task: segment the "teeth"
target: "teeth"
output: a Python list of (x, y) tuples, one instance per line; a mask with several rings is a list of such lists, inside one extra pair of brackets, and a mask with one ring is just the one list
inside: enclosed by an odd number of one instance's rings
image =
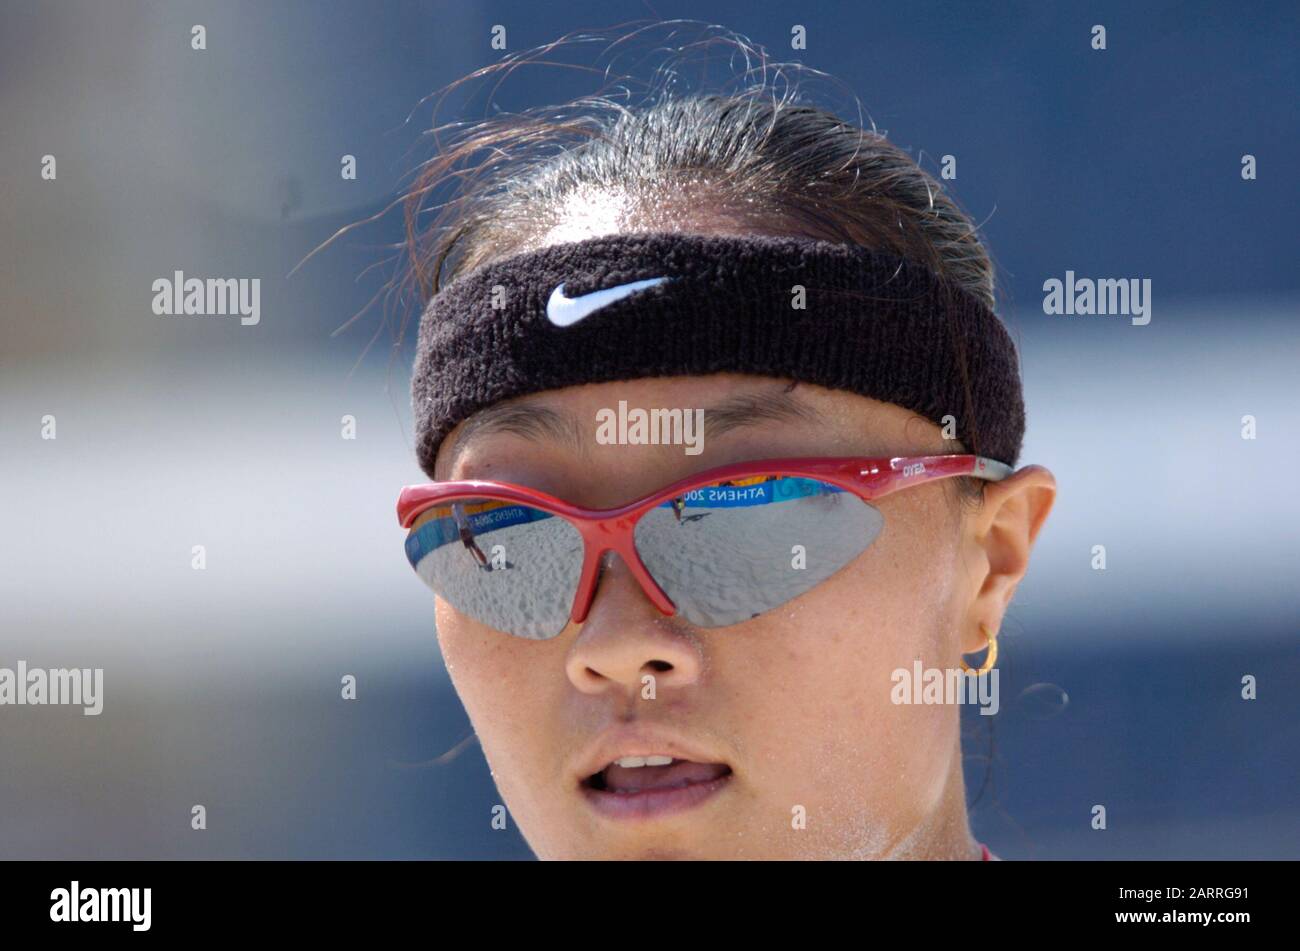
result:
[(626, 756), (614, 761), (615, 765), (626, 768), (634, 768), (646, 766), (664, 766), (673, 763), (673, 757), (664, 755), (651, 755), (649, 756)]

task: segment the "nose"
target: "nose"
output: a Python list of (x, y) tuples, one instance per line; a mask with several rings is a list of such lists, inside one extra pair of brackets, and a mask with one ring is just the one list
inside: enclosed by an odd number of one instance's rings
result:
[(578, 690), (591, 694), (616, 689), (643, 695), (648, 682), (653, 684), (654, 696), (663, 690), (697, 683), (704, 666), (701, 645), (685, 623), (676, 616), (665, 616), (652, 603), (623, 560), (613, 552), (606, 552), (592, 603), (566, 660), (566, 674)]

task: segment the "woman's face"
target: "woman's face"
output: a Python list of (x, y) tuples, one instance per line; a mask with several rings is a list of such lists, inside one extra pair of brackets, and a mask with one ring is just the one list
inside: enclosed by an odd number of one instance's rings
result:
[[(723, 628), (702, 629), (656, 610), (618, 557), (608, 554), (588, 617), (551, 640), (526, 640), (488, 628), (437, 599), (436, 622), (441, 651), (509, 812), (536, 854), (543, 859), (971, 857), (960, 763), (959, 708), (954, 705), (897, 705), (890, 700), (896, 668), (958, 666), (960, 652), (979, 650), (978, 620), (995, 630), (1023, 566), (990, 553), (989, 526), (960, 508), (942, 481), (898, 492), (875, 503), (885, 518), (880, 535), (858, 559), (807, 593), (754, 619)], [(732, 462), (778, 456), (858, 456), (945, 453), (939, 427), (895, 405), (819, 387), (735, 374), (605, 383), (551, 391), (511, 401), (571, 418), (571, 440), (482, 426), (458, 446), (463, 423), (442, 446), (437, 463), (438, 479), (493, 479), (523, 484), (588, 508), (615, 507), (695, 472)], [(592, 806), (583, 782), (596, 747), (614, 735), (629, 750), (675, 741), (710, 763), (724, 763), (731, 773), (712, 794), (690, 807), (666, 814), (614, 817)], [(704, 409), (706, 427), (725, 419), (725, 433), (710, 429), (698, 455), (679, 445), (616, 445), (597, 442), (598, 410), (617, 410), (621, 399), (629, 409)], [(787, 400), (802, 410), (774, 413), (771, 400)], [(653, 699), (646, 699), (645, 676), (654, 677)]]

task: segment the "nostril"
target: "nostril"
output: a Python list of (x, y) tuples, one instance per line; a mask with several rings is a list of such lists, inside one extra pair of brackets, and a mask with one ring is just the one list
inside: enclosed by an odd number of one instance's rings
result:
[(664, 672), (673, 669), (673, 665), (668, 662), (660, 660), (653, 660), (646, 663), (649, 667), (657, 672)]

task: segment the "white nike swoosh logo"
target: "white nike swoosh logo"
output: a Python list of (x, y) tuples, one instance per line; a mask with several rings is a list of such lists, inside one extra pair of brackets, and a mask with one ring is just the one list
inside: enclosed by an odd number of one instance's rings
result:
[(547, 304), (547, 316), (551, 323), (559, 327), (568, 327), (580, 321), (595, 311), (642, 289), (668, 281), (669, 277), (660, 277), (633, 282), (597, 291), (571, 298), (565, 296), (563, 282), (552, 291)]

